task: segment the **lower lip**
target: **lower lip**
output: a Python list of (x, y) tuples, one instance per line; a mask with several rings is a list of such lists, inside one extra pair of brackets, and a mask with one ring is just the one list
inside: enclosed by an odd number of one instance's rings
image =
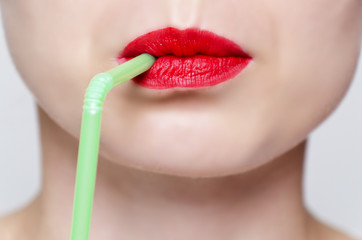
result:
[[(170, 55), (166, 55), (158, 58), (153, 65), (150, 70), (132, 79), (137, 84), (143, 87), (154, 89), (183, 88), (195, 88), (208, 87), (216, 85), (233, 78), (237, 75), (247, 66), (251, 59), (240, 57), (219, 57), (203, 55), (197, 55), (189, 57), (178, 57)], [(121, 63), (127, 59), (120, 59)]]

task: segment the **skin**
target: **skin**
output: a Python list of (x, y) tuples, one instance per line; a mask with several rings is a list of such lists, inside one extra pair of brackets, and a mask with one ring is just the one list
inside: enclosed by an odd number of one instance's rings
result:
[(43, 170), (43, 188), (30, 205), (0, 220), (0, 239), (69, 239), (78, 141), (84, 92), (92, 76), (116, 66), (116, 57), (129, 41), (146, 32), (168, 26), (180, 28), (199, 27), (226, 37), (241, 45), (253, 58), (251, 64), (234, 79), (210, 88), (191, 89), (154, 90), (142, 88), (130, 81), (112, 90), (107, 97), (103, 108), (99, 164), (94, 202), (90, 239), (196, 239), (257, 240), (352, 239), (320, 222), (307, 211), (302, 200), (303, 165), (308, 136), (339, 104), (350, 84), (355, 69), (360, 47), (362, 23), (362, 0), (329, 0), (189, 1), (136, 0), (128, 1), (1, 0), (1, 9), (10, 50), (16, 66), (25, 82), (37, 100), (42, 146)]

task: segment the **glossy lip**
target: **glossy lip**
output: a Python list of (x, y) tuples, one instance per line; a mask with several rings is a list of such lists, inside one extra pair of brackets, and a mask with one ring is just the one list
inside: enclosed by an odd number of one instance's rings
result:
[(223, 37), (217, 35), (209, 31), (201, 30), (197, 28), (190, 28), (183, 30), (169, 27), (147, 33), (138, 37), (127, 45), (118, 57), (118, 64), (139, 55), (143, 53), (148, 53), (158, 58), (150, 70), (138, 76), (132, 80), (141, 86), (153, 89), (182, 88), (196, 88), (213, 86), (233, 78), (241, 72), (248, 64), (252, 58), (248, 54), (243, 51), (241, 47), (232, 41)]

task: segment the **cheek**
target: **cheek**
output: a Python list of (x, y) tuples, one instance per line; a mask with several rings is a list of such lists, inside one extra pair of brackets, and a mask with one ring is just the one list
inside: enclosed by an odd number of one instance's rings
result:
[[(143, 14), (152, 3), (144, 0), (136, 1), (127, 0), (123, 1), (95, 1), (83, 0), (72, 3), (60, 0), (55, 0), (51, 2), (35, 0), (9, 2), (3, 6), (3, 16), (9, 44), (14, 61), (25, 82), (33, 93), (38, 103), (52, 119), (74, 136), (78, 135), (84, 93), (89, 81), (95, 74), (111, 68), (117, 64), (112, 57), (116, 57), (119, 51), (123, 32), (132, 30), (132, 23), (125, 20), (130, 15), (129, 11), (142, 1), (142, 8), (138, 8), (136, 16), (142, 18)], [(157, 7), (161, 7), (162, 3), (158, 0)], [(143, 20), (135, 19), (137, 24)], [(87, 5), (86, 10), (83, 5)]]
[(71, 5), (63, 1), (41, 2), (33, 0), (27, 1), (16, 1), (7, 4), (2, 8), (5, 28), (11, 53), (18, 70), (26, 84), (33, 93), (37, 102), (47, 113), (56, 122), (74, 136), (78, 135), (79, 131), (84, 92), (92, 76), (106, 68), (110, 68), (109, 56), (97, 55), (98, 62), (91, 61), (93, 55), (97, 54), (90, 49), (92, 39), (89, 37), (93, 20), (86, 15), (93, 15), (93, 9), (89, 8), (86, 13), (79, 14), (79, 10), (83, 8), (75, 3)]
[(321, 0), (317, 1), (297, 1), (285, 2), (283, 8), (277, 7), (274, 11), (274, 19), (277, 25), (276, 30), (277, 54), (275, 58), (277, 68), (273, 70), (277, 102), (275, 114), (284, 119), (283, 133), (281, 137), (288, 141), (295, 142), (304, 137), (333, 111), (344, 95), (351, 81), (357, 61), (360, 43), (360, 14), (361, 6), (358, 1), (334, 1), (333, 5), (330, 1)]

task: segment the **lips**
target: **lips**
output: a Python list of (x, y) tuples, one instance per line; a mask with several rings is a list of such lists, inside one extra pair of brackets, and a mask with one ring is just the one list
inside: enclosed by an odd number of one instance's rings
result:
[(153, 89), (180, 88), (195, 88), (213, 86), (233, 78), (237, 75), (247, 66), (252, 58), (242, 50), (241, 47), (232, 41), (208, 31), (192, 28), (184, 30), (170, 27), (150, 32), (138, 37), (127, 45), (118, 57), (119, 63), (137, 56), (143, 53), (148, 53), (158, 58), (157, 59), (150, 70), (131, 80), (144, 87)]

